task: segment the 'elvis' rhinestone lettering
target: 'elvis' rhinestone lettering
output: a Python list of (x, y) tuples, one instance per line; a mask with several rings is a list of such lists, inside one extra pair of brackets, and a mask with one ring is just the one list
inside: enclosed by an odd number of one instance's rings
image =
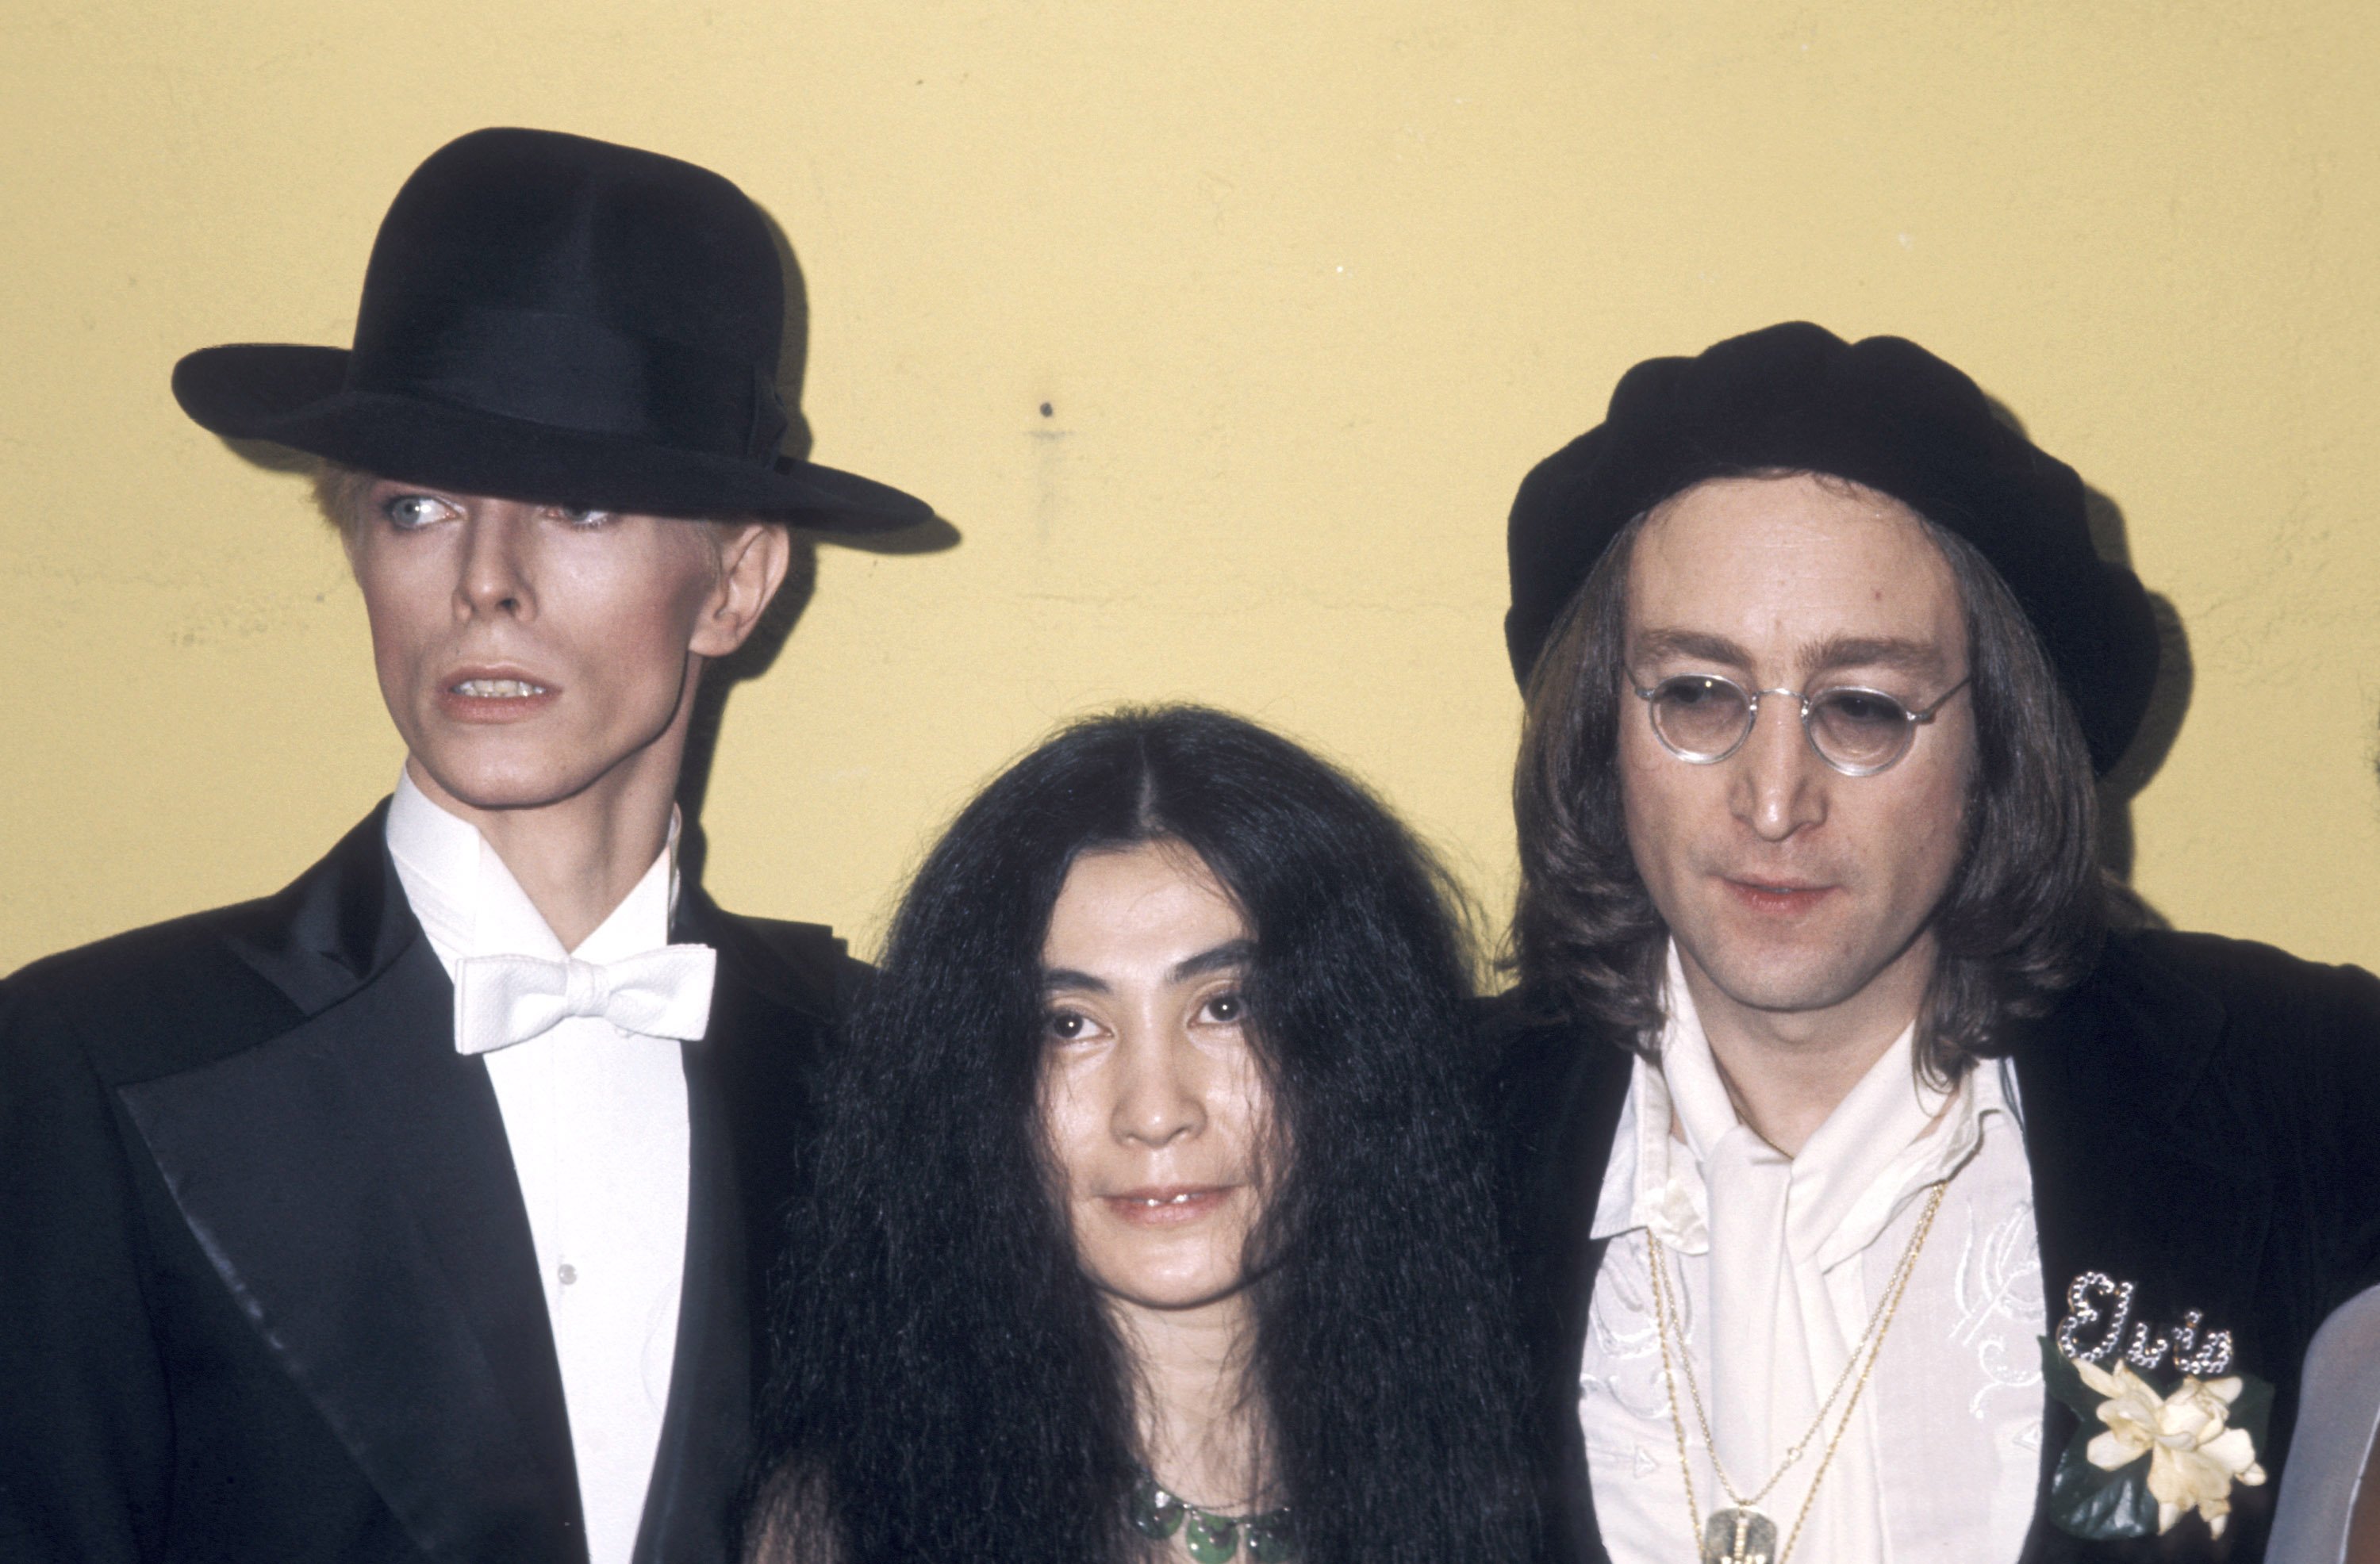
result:
[(2170, 1349), (2168, 1339), (2161, 1335), (2152, 1339), (2149, 1327), (2145, 1322), (2134, 1326), (2131, 1344), (2124, 1357), (2136, 1368), (2145, 1371), (2154, 1371), (2160, 1365)]
[[(2058, 1324), (2056, 1339), (2059, 1352), (2070, 1360), (2097, 1364), (2117, 1356), (2142, 1371), (2155, 1371), (2170, 1356), (2175, 1370), (2204, 1379), (2227, 1374), (2236, 1357), (2233, 1334), (2227, 1330), (2203, 1331), (2204, 1311), (2191, 1310), (2166, 1334), (2154, 1334), (2149, 1322), (2132, 1323), (2129, 1346), (2124, 1339), (2136, 1289), (2132, 1282), (2118, 1282), (2103, 1272), (2093, 1270), (2078, 1274), (2066, 1291), (2070, 1313)], [(2105, 1329), (2094, 1339), (2085, 1341), (2084, 1333), (2105, 1322)]]
[(2204, 1378), (2222, 1376), (2230, 1366), (2234, 1353), (2232, 1334), (2225, 1330), (2208, 1331), (2202, 1342), (2197, 1336), (2204, 1315), (2199, 1310), (2186, 1312), (2182, 1323), (2172, 1331), (2172, 1346), (2175, 1366), (2184, 1373)]
[[(2120, 1350), (2135, 1289), (2131, 1282), (2119, 1283), (2103, 1272), (2093, 1270), (2080, 1273), (2066, 1291), (2070, 1312), (2058, 1326), (2056, 1338), (2060, 1353), (2073, 1361), (2097, 1363)], [(2103, 1335), (2087, 1344), (2081, 1340), (2082, 1332), (2105, 1318), (2108, 1320)], [(2113, 1300), (2112, 1315), (2105, 1316), (2094, 1300)]]

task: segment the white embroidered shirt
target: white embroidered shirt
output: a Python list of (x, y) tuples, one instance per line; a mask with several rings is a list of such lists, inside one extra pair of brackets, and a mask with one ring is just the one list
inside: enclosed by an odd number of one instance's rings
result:
[[(1617, 1564), (1653, 1564), (1695, 1556), (1649, 1286), (1648, 1243), (1663, 1245), (1689, 1357), (1729, 1475), (1748, 1497), (1785, 1459), (1845, 1366), (1920, 1218), (1932, 1183), (1949, 1178), (1943, 1205), (1855, 1412), (1818, 1487), (1793, 1558), (1828, 1564), (1977, 1564), (2017, 1558), (2031, 1521), (2037, 1482), (2043, 1394), (2037, 1354), (2045, 1314), (2028, 1168), (2010, 1077), (1987, 1062), (1947, 1094), (1920, 1087), (1912, 1074), (1912, 1034), (1904, 1032), (1792, 1159), (1741, 1124), (1719, 1078), (1672, 949), (1661, 1064), (1637, 1061), (1601, 1189), (1592, 1234), (1609, 1239), (1596, 1281), (1581, 1368), (1580, 1414), (1598, 1526)], [(1826, 1449), (1823, 1432), (1760, 1504), (1785, 1541)], [(1676, 1391), (1702, 1516), (1727, 1504), (1682, 1376)]]
[[(678, 1044), (622, 1032), (600, 1016), (572, 1016), (541, 1035), (483, 1055), (499, 1105), (533, 1240), (562, 1375), (591, 1564), (625, 1564), (634, 1548), (664, 1416), (673, 1370), (686, 1231), (689, 1160), (687, 1097)], [(444, 811), (402, 775), (388, 814), (386, 838), (408, 902), (452, 979), (461, 959), (503, 953), (612, 963), (666, 945), (674, 896), (675, 820), (665, 850), (623, 902), (575, 952), (566, 952), (494, 851), (470, 824)]]

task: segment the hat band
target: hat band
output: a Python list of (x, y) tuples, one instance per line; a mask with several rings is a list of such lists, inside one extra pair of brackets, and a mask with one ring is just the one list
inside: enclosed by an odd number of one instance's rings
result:
[(605, 435), (760, 463), (773, 462), (787, 423), (772, 381), (754, 365), (670, 341), (622, 332), (588, 317), (540, 310), (492, 308), (418, 297), (385, 300), (358, 322), (346, 381), (350, 391), (414, 396), (577, 433)]

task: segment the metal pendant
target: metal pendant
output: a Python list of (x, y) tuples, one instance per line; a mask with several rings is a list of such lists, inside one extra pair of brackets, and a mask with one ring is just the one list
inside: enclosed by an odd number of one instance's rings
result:
[(1701, 1564), (1777, 1564), (1778, 1533), (1774, 1522), (1762, 1511), (1746, 1507), (1718, 1509), (1709, 1516), (1701, 1539)]

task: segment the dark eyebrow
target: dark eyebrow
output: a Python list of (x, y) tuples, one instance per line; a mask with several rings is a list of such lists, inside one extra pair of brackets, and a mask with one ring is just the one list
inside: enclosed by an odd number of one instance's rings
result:
[[(1948, 662), (1941, 648), (1931, 642), (1900, 637), (1834, 637), (1804, 644), (1798, 651), (1797, 665), (1814, 674), (1849, 667), (1878, 667), (1920, 676), (1942, 674)], [(1648, 661), (1677, 659), (1705, 661), (1748, 672), (1753, 663), (1746, 649), (1723, 637), (1683, 629), (1656, 628), (1639, 632), (1633, 645), (1635, 655)]]
[(1099, 978), (1073, 969), (1058, 968), (1044, 968), (1041, 985), (1044, 993), (1071, 989), (1105, 993), (1111, 991), (1110, 985)]
[(1801, 666), (1814, 673), (1848, 667), (1878, 667), (1919, 676), (1942, 674), (1947, 661), (1941, 648), (1931, 642), (1895, 637), (1838, 637), (1805, 645), (1800, 651)]
[[(1209, 973), (1246, 964), (1253, 959), (1256, 948), (1254, 940), (1245, 939), (1229, 941), (1184, 959), (1172, 967), (1167, 976), (1171, 982), (1184, 982)], [(1099, 993), (1111, 992), (1111, 986), (1100, 978), (1075, 969), (1044, 968), (1040, 985), (1045, 993), (1065, 990), (1079, 990)]]
[(1723, 637), (1683, 629), (1655, 628), (1639, 631), (1633, 640), (1633, 654), (1649, 661), (1682, 659), (1706, 661), (1747, 671), (1751, 668), (1751, 658), (1744, 649)]
[(1254, 958), (1256, 946), (1253, 940), (1242, 939), (1230, 941), (1188, 958), (1175, 965), (1171, 974), (1172, 981), (1182, 982), (1212, 972), (1248, 964)]

